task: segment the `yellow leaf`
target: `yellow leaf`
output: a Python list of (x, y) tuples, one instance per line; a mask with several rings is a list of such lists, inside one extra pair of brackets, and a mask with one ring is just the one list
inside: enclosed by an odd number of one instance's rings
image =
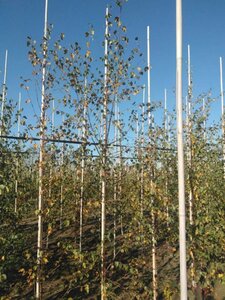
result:
[(51, 226), (49, 226), (48, 229), (48, 235), (50, 235), (51, 234), (53, 230)]
[(48, 260), (45, 256), (43, 259), (43, 263), (46, 264), (48, 263)]
[(31, 255), (29, 252), (25, 252), (27, 253), (25, 255), (26, 259), (30, 259)]
[(26, 272), (24, 268), (22, 268), (17, 272), (22, 273), (23, 277), (24, 276)]
[(91, 51), (89, 50), (87, 50), (86, 55), (86, 57), (89, 57), (91, 53)]

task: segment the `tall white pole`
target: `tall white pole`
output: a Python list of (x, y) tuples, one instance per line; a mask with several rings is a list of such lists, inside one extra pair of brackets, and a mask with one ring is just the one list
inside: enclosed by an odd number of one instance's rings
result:
[(8, 54), (8, 50), (6, 50), (5, 55), (5, 61), (4, 74), (3, 85), (2, 94), (2, 98), (1, 115), (1, 120), (0, 135), (2, 135), (4, 131), (4, 109), (5, 105), (6, 91), (6, 84), (7, 70)]
[(150, 29), (148, 25), (147, 28), (147, 69), (148, 67), (147, 74), (147, 78), (148, 76), (147, 83), (148, 87), (147, 88), (148, 92), (147, 99), (148, 99), (147, 103), (148, 119), (148, 123), (150, 129), (151, 121), (151, 114), (150, 110), (151, 102), (151, 94), (150, 79), (151, 81), (150, 74), (151, 69), (150, 60)]
[(177, 139), (178, 161), (178, 178), (179, 200), (179, 242), (180, 264), (180, 300), (187, 300), (187, 277), (186, 254), (186, 225), (185, 202), (185, 192), (184, 169), (184, 163), (183, 140), (183, 135), (182, 112), (182, 0), (176, 0), (176, 94), (177, 116)]
[(102, 158), (101, 181), (101, 192), (102, 196), (101, 207), (101, 300), (106, 300), (106, 281), (105, 283), (106, 278), (105, 257), (105, 232), (106, 214), (105, 210), (106, 192), (106, 171), (107, 149), (107, 114), (108, 94), (107, 90), (108, 78), (108, 26), (108, 15), (109, 17), (108, 7), (106, 8), (105, 43), (105, 60), (104, 65), (105, 63), (104, 72), (104, 88), (103, 111), (102, 117), (103, 127), (103, 143)]
[[(43, 51), (42, 75), (41, 101), (41, 109), (40, 132), (40, 142), (39, 165), (39, 182), (38, 205), (38, 226), (37, 249), (37, 266), (36, 289), (36, 299), (42, 299), (42, 289), (41, 285), (42, 275), (42, 267), (43, 245), (43, 166), (44, 144), (44, 140), (43, 140), (45, 133), (46, 120), (45, 119), (45, 111), (46, 101), (45, 96), (46, 90), (45, 92), (46, 69), (46, 61), (47, 63), (46, 57), (47, 53), (46, 52), (46, 46)], [(47, 39), (47, 32), (48, 10), (48, 0), (45, 0), (45, 8), (44, 31), (44, 38)]]
[(224, 108), (224, 97), (223, 80), (223, 64), (222, 57), (220, 57), (220, 82), (221, 100), (221, 106), (222, 124), (222, 134), (223, 152), (223, 160), (224, 176), (224, 180), (225, 178), (225, 125)]

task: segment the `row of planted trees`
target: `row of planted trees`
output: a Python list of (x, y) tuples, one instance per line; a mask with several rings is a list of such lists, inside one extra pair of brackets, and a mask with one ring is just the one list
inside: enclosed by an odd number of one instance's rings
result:
[[(86, 34), (86, 45), (82, 48), (77, 42), (66, 48), (63, 33), (54, 44), (51, 39), (51, 27), (47, 28), (47, 8), (46, 11), (44, 38), (40, 47), (28, 37), (29, 57), (33, 67), (33, 80), (24, 80), (22, 85), (27, 95), (27, 103), (35, 109), (40, 105), (41, 117), (30, 121), (21, 109), (15, 114), (7, 98), (2, 122), (0, 194), (1, 198), (0, 257), (0, 272), (1, 298), (6, 299), (25, 299), (35, 297), (39, 299), (124, 299), (130, 297), (134, 299), (170, 299), (179, 293), (178, 206), (176, 141), (173, 118), (165, 106), (163, 124), (159, 126), (153, 122), (154, 109), (150, 102), (145, 103), (145, 88), (139, 84), (140, 76), (149, 71), (150, 60), (146, 67), (139, 64), (142, 56), (138, 48), (130, 49), (125, 27), (119, 17), (113, 17), (106, 11), (105, 52), (98, 65), (92, 54), (93, 27)], [(185, 157), (187, 190), (186, 195), (189, 218), (187, 229), (187, 259), (189, 292), (199, 297), (211, 293), (217, 284), (224, 279), (224, 252), (222, 247), (224, 240), (224, 190), (222, 148), (219, 126), (206, 127), (210, 109), (210, 97), (205, 95), (194, 102), (191, 96), (189, 85), (189, 102), (192, 101), (192, 111), (184, 125), (187, 139)], [(23, 127), (23, 132), (19, 132), (18, 139), (13, 138), (13, 125), (19, 120)], [(42, 100), (35, 105), (31, 91), (33, 86), (39, 90)], [(120, 110), (125, 100), (133, 108), (124, 115)], [(148, 87), (148, 101), (150, 96)]]

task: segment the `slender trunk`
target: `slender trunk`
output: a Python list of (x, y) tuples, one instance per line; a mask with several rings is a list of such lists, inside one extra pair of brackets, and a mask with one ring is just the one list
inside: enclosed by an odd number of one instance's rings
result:
[[(139, 116), (137, 112), (136, 117), (136, 137), (137, 151), (137, 157), (139, 157), (139, 149), (140, 151), (139, 146), (140, 146), (139, 143), (140, 142), (139, 139)], [(139, 177), (138, 178), (139, 180)]]
[(171, 130), (170, 121), (170, 115), (168, 115), (168, 143), (170, 147), (171, 145), (171, 137), (170, 128)]
[(222, 140), (223, 162), (224, 178), (225, 180), (225, 125), (224, 108), (224, 98), (223, 81), (223, 64), (222, 57), (220, 57), (220, 81), (221, 99), (221, 106), (222, 124)]
[(85, 160), (84, 156), (85, 156), (84, 146), (82, 146), (82, 151), (81, 168), (81, 179), (80, 196), (80, 227), (80, 231), (79, 248), (80, 252), (82, 252), (82, 247), (83, 229), (83, 210), (84, 192), (84, 176)]
[(114, 171), (114, 199), (113, 197), (114, 202), (113, 215), (113, 259), (115, 259), (116, 255), (116, 231), (117, 227), (116, 218), (116, 213), (117, 197), (117, 175), (116, 166), (115, 164)]
[(45, 95), (46, 91), (45, 90), (46, 68), (46, 64), (47, 60), (46, 59), (47, 53), (46, 49), (47, 45), (46, 46), (47, 32), (47, 20), (48, 4), (48, 0), (45, 0), (45, 12), (44, 35), (44, 40), (45, 38), (44, 45), (43, 53), (42, 78), (41, 102), (40, 134), (40, 141), (39, 164), (39, 176), (38, 209), (38, 227), (37, 250), (37, 266), (36, 289), (36, 299), (42, 299), (42, 288), (41, 284), (42, 276), (42, 268), (43, 246), (43, 167), (44, 159), (43, 161), (44, 153), (44, 146), (45, 128), (46, 124), (45, 115), (46, 99)]
[(188, 104), (187, 110), (187, 114), (188, 114), (187, 118), (188, 124), (187, 123), (188, 135), (188, 155), (189, 175), (189, 181), (190, 185), (189, 194), (189, 219), (190, 225), (193, 225), (193, 199), (192, 182), (191, 178), (192, 168), (192, 140), (191, 136), (192, 130), (192, 121), (191, 117), (192, 113), (191, 112), (192, 108), (191, 106), (192, 92), (191, 73), (191, 69), (190, 50), (190, 45), (188, 45), (188, 97), (187, 106)]
[(151, 100), (151, 93), (150, 76), (150, 72), (151, 68), (150, 61), (150, 29), (148, 25), (147, 28), (147, 63), (148, 71), (147, 69), (148, 81), (148, 94), (147, 109), (148, 117), (148, 121), (149, 129), (151, 126), (151, 114), (150, 110)]
[(143, 249), (142, 245), (143, 243), (143, 216), (144, 196), (144, 163), (143, 161), (144, 157), (143, 153), (144, 145), (144, 131), (145, 105), (145, 85), (143, 85), (143, 91), (142, 104), (141, 123), (141, 139), (139, 144), (138, 142), (138, 146), (140, 146), (139, 152), (140, 166), (140, 204), (139, 202), (140, 208), (140, 220), (139, 224), (140, 230), (140, 240), (141, 252)]
[(144, 127), (145, 103), (145, 84), (143, 87), (143, 94), (142, 107), (142, 111), (141, 128), (141, 218), (143, 218), (143, 214), (144, 196), (144, 167), (143, 158), (144, 140)]
[[(63, 225), (63, 210), (64, 194), (64, 153), (65, 149), (64, 148), (64, 144), (62, 144), (61, 149), (61, 163), (60, 170), (61, 176), (60, 193), (60, 230), (62, 229)], [(63, 125), (64, 127), (64, 116), (62, 121)]]
[(103, 131), (102, 159), (101, 178), (101, 192), (102, 196), (101, 203), (101, 300), (105, 300), (107, 298), (106, 293), (106, 279), (105, 256), (105, 237), (106, 215), (106, 211), (105, 207), (106, 203), (106, 189), (107, 155), (107, 117), (108, 95), (107, 89), (108, 77), (108, 19), (109, 15), (108, 10), (108, 6), (106, 9), (106, 18), (105, 41), (105, 64), (104, 75), (105, 73), (104, 80), (104, 88), (103, 111), (102, 119)]
[(176, 92), (177, 114), (177, 139), (178, 161), (178, 177), (179, 199), (179, 235), (180, 269), (180, 298), (183, 300), (187, 300), (187, 277), (186, 254), (186, 224), (185, 201), (185, 192), (184, 169), (184, 163), (183, 140), (183, 135), (182, 112), (182, 0), (176, 0)]
[[(166, 178), (165, 183), (166, 201), (166, 218), (167, 228), (168, 232), (170, 230), (169, 223), (169, 207), (168, 190), (168, 161), (167, 152), (165, 155), (165, 162)], [(169, 145), (168, 140), (168, 122), (167, 105), (167, 89), (165, 89), (164, 92), (164, 126), (165, 144), (165, 145), (167, 149)]]
[[(155, 225), (154, 204), (154, 200), (152, 196), (151, 201), (152, 206), (151, 211), (152, 231), (152, 277), (153, 295), (153, 299), (156, 300), (157, 298), (157, 276), (156, 255), (156, 248), (155, 229)], [(151, 90), (150, 69), (151, 69), (150, 60), (150, 30), (148, 25), (147, 30), (147, 55), (148, 75), (148, 121), (149, 137), (151, 140), (150, 133), (153, 122), (151, 114), (151, 93), (150, 95)], [(153, 178), (153, 174), (151, 174), (150, 173), (151, 179), (151, 188), (152, 190)], [(150, 170), (151, 173), (153, 173), (154, 172)]]
[[(136, 148), (138, 163), (139, 161), (139, 165), (137, 169), (137, 180), (138, 184), (140, 181), (141, 185), (140, 190), (138, 188), (138, 206), (140, 205), (142, 197), (142, 185), (141, 181), (142, 165), (142, 152), (140, 140), (139, 133), (139, 116), (137, 112), (136, 117), (136, 140), (137, 150)], [(140, 236), (141, 236), (141, 223), (138, 219), (138, 224)], [(141, 214), (141, 208), (140, 210), (140, 216)], [(141, 244), (141, 239), (140, 242)]]
[(86, 89), (86, 78), (85, 81), (85, 90), (83, 110), (82, 132), (82, 138), (83, 142), (82, 147), (81, 169), (81, 180), (80, 199), (80, 238), (79, 245), (80, 253), (82, 250), (82, 246), (83, 228), (83, 210), (84, 192), (84, 181), (85, 163), (85, 157), (86, 151), (85, 146), (86, 138), (86, 131), (87, 123), (86, 125), (87, 112), (87, 108)]
[[(53, 165), (52, 167), (53, 161), (53, 155), (54, 147), (52, 142), (51, 147), (51, 151), (50, 166), (49, 187), (49, 198), (51, 201), (52, 191), (52, 181)], [(52, 101), (52, 121), (51, 119), (52, 123), (52, 138), (54, 138), (54, 121), (55, 117), (54, 116), (55, 112), (55, 108), (54, 99)]]
[[(120, 121), (120, 112), (118, 107), (118, 120), (119, 128), (118, 132), (119, 148), (119, 166), (118, 183), (118, 202), (121, 203), (121, 207), (122, 205), (122, 167), (123, 169), (122, 162), (122, 129), (121, 127), (122, 125)], [(121, 232), (122, 236), (124, 234), (123, 223), (123, 218), (122, 211), (121, 209), (120, 216), (120, 224)]]
[[(54, 146), (52, 142), (51, 146), (50, 159), (50, 164), (49, 181), (49, 193), (48, 197), (51, 203), (52, 201), (52, 186), (53, 168), (53, 164)], [(52, 118), (51, 122), (52, 122), (51, 126), (52, 134), (52, 138), (54, 138), (54, 130), (55, 108), (55, 103), (53, 98), (52, 103)], [(48, 249), (49, 243), (49, 235), (50, 235), (49, 231), (49, 227), (47, 228), (46, 239), (46, 250)]]
[(5, 55), (5, 59), (4, 76), (3, 83), (2, 94), (2, 98), (1, 115), (1, 122), (0, 126), (1, 124), (0, 131), (0, 137), (3, 133), (4, 135), (4, 128), (5, 130), (4, 125), (5, 127), (4, 122), (4, 112), (6, 97), (6, 85), (7, 69), (8, 54), (8, 50), (6, 50)]
[[(157, 243), (156, 238), (155, 215), (155, 201), (154, 196), (151, 196), (151, 214), (152, 234), (152, 277), (153, 295), (153, 299), (156, 300), (158, 296), (158, 288), (157, 269), (157, 263), (156, 259), (157, 255), (156, 248)], [(150, 185), (151, 191), (153, 191), (154, 179), (154, 174), (155, 168), (154, 163), (155, 157), (154, 159), (156, 149), (154, 149), (153, 152), (153, 163), (151, 172), (150, 177)], [(155, 145), (155, 137), (153, 141), (154, 143), (154, 147)]]
[(76, 233), (77, 227), (77, 214), (78, 200), (76, 187), (77, 183), (77, 176), (75, 175), (73, 179), (74, 192), (75, 202), (74, 218), (74, 244), (76, 248), (77, 244), (77, 231)]
[[(152, 225), (152, 267), (153, 291), (153, 299), (155, 300), (157, 299), (158, 291), (157, 273), (156, 253), (156, 246), (155, 229), (155, 213), (154, 204), (154, 200), (152, 197), (152, 207), (151, 211)], [(151, 180), (151, 191), (153, 188), (153, 177)]]
[(202, 103), (203, 117), (204, 118), (203, 125), (203, 134), (204, 142), (206, 142), (206, 118), (205, 103), (205, 98), (202, 99), (203, 102)]
[[(117, 173), (117, 159), (118, 151), (117, 147), (114, 147), (115, 162), (114, 171), (114, 198), (113, 219), (113, 259), (115, 259), (116, 255), (116, 234), (117, 224), (116, 219), (117, 213), (116, 215), (117, 209), (117, 180), (118, 182)], [(114, 141), (117, 145), (118, 133), (118, 116), (117, 101), (117, 97), (115, 98), (114, 115)]]
[[(189, 186), (189, 221), (191, 226), (193, 226), (193, 192), (192, 171), (192, 119), (192, 91), (191, 70), (191, 62), (190, 49), (190, 45), (188, 45), (188, 91), (187, 112), (187, 118), (188, 124), (187, 122), (188, 137), (187, 135), (188, 141), (187, 150), (188, 166), (189, 170), (188, 174)], [(194, 257), (193, 250), (191, 247), (190, 251), (191, 257), (191, 284), (193, 289), (195, 289), (196, 285), (195, 280), (195, 276)], [(191, 233), (190, 238), (191, 244), (193, 240), (193, 237)]]
[[(19, 160), (17, 155), (16, 162), (16, 172), (15, 189), (15, 197), (14, 212), (17, 213), (18, 205), (18, 181), (19, 175), (18, 177), (19, 165)], [(17, 135), (19, 138), (20, 134), (20, 117), (21, 101), (21, 93), (19, 93), (18, 108), (18, 116)]]

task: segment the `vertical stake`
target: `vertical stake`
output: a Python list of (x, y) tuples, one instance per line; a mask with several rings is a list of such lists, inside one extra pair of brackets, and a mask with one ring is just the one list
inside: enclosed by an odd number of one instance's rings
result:
[(179, 242), (180, 264), (180, 300), (187, 300), (187, 277), (186, 254), (186, 223), (185, 200), (185, 192), (184, 169), (184, 162), (183, 139), (183, 135), (182, 112), (182, 0), (176, 0), (176, 94), (177, 116), (177, 139), (178, 161), (178, 179), (179, 201)]

